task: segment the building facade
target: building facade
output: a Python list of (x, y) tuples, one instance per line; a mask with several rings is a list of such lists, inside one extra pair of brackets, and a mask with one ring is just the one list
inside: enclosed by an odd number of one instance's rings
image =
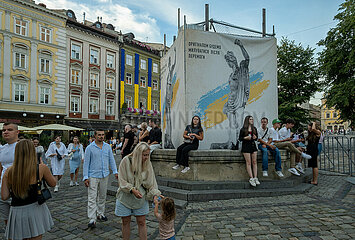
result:
[(66, 85), (66, 16), (60, 13), (47, 9), (44, 4), (37, 5), (31, 0), (0, 0), (0, 49), (1, 53), (0, 58), (0, 109), (1, 121), (17, 121), (20, 125), (35, 126), (49, 123), (62, 122), (66, 112), (65, 108), (66, 104), (65, 94), (67, 90)]
[(89, 130), (101, 129), (113, 131), (119, 129), (119, 50), (122, 43), (122, 35), (114, 30), (114, 27), (110, 24), (105, 24), (100, 21), (92, 22), (85, 20), (82, 23), (77, 20), (74, 12), (67, 9), (66, 14), (68, 18), (67, 23), (67, 44), (68, 52), (66, 61), (67, 63), (68, 94), (66, 95), (67, 105), (67, 116), (65, 120), (68, 125), (76, 126)]
[(128, 124), (139, 124), (152, 118), (159, 119), (160, 117), (160, 91), (161, 87), (160, 74), (160, 58), (159, 51), (145, 44), (134, 39), (134, 35), (132, 33), (124, 35), (124, 44), (121, 50), (120, 96), (120, 105), (123, 109), (121, 119), (122, 122), (121, 126)]
[(327, 107), (325, 99), (322, 99), (321, 114), (321, 126), (322, 130), (327, 130), (333, 133), (335, 133), (341, 131), (346, 130), (349, 128), (350, 124), (349, 122), (345, 122), (339, 118), (340, 114), (338, 110), (336, 110), (333, 108), (329, 108)]

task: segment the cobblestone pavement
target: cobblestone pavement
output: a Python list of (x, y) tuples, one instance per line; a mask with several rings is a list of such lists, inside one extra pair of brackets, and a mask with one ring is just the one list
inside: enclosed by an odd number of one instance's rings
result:
[[(292, 195), (285, 196), (214, 201), (189, 204), (186, 210), (178, 210), (175, 224), (177, 239), (225, 239), (322, 239), (326, 240), (335, 239), (355, 239), (355, 186), (345, 180), (347, 176), (342, 176), (330, 174), (320, 174), (319, 185), (314, 187), (306, 194)], [(58, 193), (53, 193), (53, 197), (47, 203), (54, 219), (55, 225), (51, 231), (44, 234), (43, 239), (122, 239), (121, 228), (121, 220), (114, 215), (115, 200), (114, 196), (107, 196), (106, 215), (109, 220), (104, 223), (97, 223), (97, 228), (92, 230), (87, 229), (87, 190), (81, 181), (79, 187), (69, 187), (68, 165)], [(158, 224), (151, 211), (147, 217), (148, 239), (159, 239)], [(132, 217), (132, 230), (131, 239), (138, 239), (137, 232), (137, 225)], [(4, 226), (1, 222), (2, 235), (4, 231)]]

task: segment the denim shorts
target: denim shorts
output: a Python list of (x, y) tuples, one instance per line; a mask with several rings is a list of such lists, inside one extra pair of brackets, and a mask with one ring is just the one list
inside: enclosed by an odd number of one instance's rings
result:
[(149, 206), (148, 201), (145, 201), (144, 205), (141, 208), (137, 209), (130, 209), (125, 206), (118, 200), (116, 200), (115, 215), (120, 217), (133, 216), (143, 216), (148, 214), (149, 212)]

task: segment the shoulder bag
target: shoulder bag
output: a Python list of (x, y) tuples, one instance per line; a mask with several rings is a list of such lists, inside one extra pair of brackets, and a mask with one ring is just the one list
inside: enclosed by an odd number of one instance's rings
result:
[(41, 185), (41, 180), (39, 178), (39, 166), (37, 163), (37, 200), (39, 205), (43, 204), (47, 200), (51, 198), (52, 198), (50, 191), (48, 188), (44, 179), (42, 179), (43, 184), (44, 188), (42, 190)]
[[(186, 143), (192, 143), (193, 141), (193, 139), (187, 138), (189, 139), (183, 138), (183, 142)], [(188, 127), (190, 131), (191, 134), (192, 132), (192, 131), (190, 127)], [(188, 134), (189, 134), (189, 133), (188, 132)]]

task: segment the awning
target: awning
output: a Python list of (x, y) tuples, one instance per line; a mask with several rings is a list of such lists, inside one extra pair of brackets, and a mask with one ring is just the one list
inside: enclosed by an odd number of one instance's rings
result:
[(100, 129), (105, 131), (112, 130), (119, 130), (120, 128), (119, 122), (117, 121), (81, 121), (69, 120), (65, 120), (66, 124), (77, 127), (82, 128), (89, 131), (93, 131), (98, 130)]

